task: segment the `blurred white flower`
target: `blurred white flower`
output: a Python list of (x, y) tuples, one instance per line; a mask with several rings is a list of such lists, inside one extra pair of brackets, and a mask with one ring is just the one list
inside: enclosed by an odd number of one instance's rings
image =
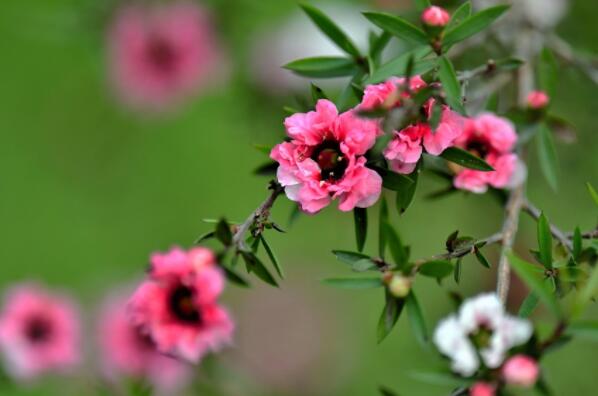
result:
[(461, 307), (458, 315), (452, 315), (440, 322), (434, 333), (434, 342), (440, 351), (452, 360), (452, 370), (466, 377), (474, 374), (480, 366), (480, 358), (488, 368), (498, 368), (504, 360), (508, 350), (527, 341), (531, 337), (533, 329), (529, 321), (510, 316), (506, 313), (502, 304), (494, 292), (480, 295), (466, 301)]

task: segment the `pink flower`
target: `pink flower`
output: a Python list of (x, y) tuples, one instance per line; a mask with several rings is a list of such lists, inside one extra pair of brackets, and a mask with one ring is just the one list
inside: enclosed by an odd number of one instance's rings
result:
[(36, 285), (29, 284), (17, 286), (7, 294), (4, 307), (0, 317), (0, 348), (4, 355), (7, 365), (7, 370), (18, 379), (30, 379), (45, 373), (72, 369), (79, 361), (79, 328), (78, 315), (74, 305), (70, 300), (64, 297), (51, 294)]
[[(411, 125), (400, 131), (395, 131), (394, 136), (384, 151), (384, 155), (389, 162), (390, 168), (399, 173), (411, 173), (414, 169), (422, 154), (424, 148), (430, 155), (439, 155), (447, 148), (453, 145), (454, 140), (461, 134), (464, 121), (462, 117), (453, 111), (447, 106), (442, 106), (440, 121), (434, 132), (428, 123), (421, 122)], [(367, 110), (379, 107), (389, 108), (400, 107), (404, 98), (426, 86), (420, 76), (415, 76), (410, 79), (409, 92), (400, 90), (405, 86), (405, 78), (392, 78), (384, 83), (367, 86), (360, 107)], [(431, 98), (424, 106), (424, 110), (427, 116), (431, 117), (432, 110), (437, 101)]]
[(374, 144), (377, 136), (380, 132), (378, 122), (357, 117), (352, 110), (339, 115), (335, 105), (327, 100), (319, 100), (314, 111), (292, 115), (285, 120), (286, 131), (292, 141), (282, 143), (274, 147), (270, 155), (279, 165), (277, 176), (278, 180), (284, 187), (288, 198), (299, 203), (303, 211), (314, 214), (325, 207), (334, 199), (339, 199), (339, 210), (349, 211), (356, 207), (369, 207), (377, 201), (381, 191), (382, 179), (376, 172), (366, 166), (366, 159), (364, 155)]
[(507, 383), (529, 388), (535, 384), (539, 375), (539, 367), (537, 362), (533, 358), (523, 355), (516, 355), (508, 360), (502, 368), (502, 375)]
[(454, 182), (456, 188), (467, 190), (477, 193), (484, 193), (489, 185), (495, 188), (503, 188), (508, 187), (516, 172), (518, 165), (518, 157), (512, 152), (518, 139), (513, 124), (505, 119), (489, 113), (485, 113), (467, 121), (462, 135), (455, 142), (456, 146), (460, 147), (480, 157), (493, 167), (495, 171), (485, 172), (455, 167), (456, 175)]
[(128, 5), (118, 10), (108, 32), (109, 63), (111, 75), (116, 89), (124, 101), (137, 108), (157, 110), (169, 107), (188, 97), (204, 84), (213, 79), (221, 57), (213, 28), (205, 11), (194, 2), (183, 0), (151, 6)]
[(119, 296), (115, 298), (111, 298), (105, 303), (100, 317), (99, 332), (103, 366), (106, 373), (111, 377), (125, 376), (132, 377), (141, 377), (150, 381), (158, 388), (166, 392), (181, 387), (190, 380), (190, 371), (185, 364), (158, 351), (154, 342), (142, 327), (133, 325), (128, 315), (126, 307), (127, 299)]
[(157, 349), (161, 352), (193, 362), (198, 362), (208, 351), (218, 351), (222, 346), (231, 342), (234, 325), (227, 311), (217, 304), (217, 300), (224, 287), (224, 278), (221, 270), (217, 267), (213, 253), (206, 248), (193, 248), (187, 252), (175, 247), (169, 253), (152, 255), (148, 279), (139, 286), (129, 302), (129, 311), (133, 325), (149, 336), (155, 344)]
[(436, 6), (427, 7), (423, 12), (421, 16), (422, 22), (429, 26), (435, 26), (442, 27), (446, 25), (450, 21), (451, 17), (449, 13), (444, 9), (440, 7)]
[(550, 100), (549, 96), (543, 91), (533, 91), (528, 94), (527, 101), (528, 106), (532, 109), (541, 109), (547, 106)]
[(494, 396), (495, 394), (495, 387), (489, 383), (483, 382), (479, 381), (481, 382), (477, 382), (470, 388), (469, 392), (470, 396)]

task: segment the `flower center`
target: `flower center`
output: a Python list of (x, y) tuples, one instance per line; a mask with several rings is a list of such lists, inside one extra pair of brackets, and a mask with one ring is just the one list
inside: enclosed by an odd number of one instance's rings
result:
[(489, 151), (488, 145), (485, 141), (478, 139), (474, 139), (467, 143), (466, 147), (466, 151), (468, 151), (473, 154), (483, 159), (484, 158), (486, 157)]
[(323, 143), (316, 147), (311, 156), (311, 157), (319, 166), (321, 170), (321, 179), (324, 180), (335, 181), (342, 178), (349, 162), (341, 151), (339, 142), (331, 140), (325, 140)]
[(147, 49), (147, 57), (155, 69), (161, 72), (167, 73), (172, 71), (175, 65), (176, 57), (176, 53), (172, 45), (165, 40), (159, 37), (154, 37), (150, 39)]
[(52, 333), (51, 324), (47, 319), (39, 317), (35, 317), (30, 319), (25, 328), (25, 335), (28, 340), (32, 343), (41, 343), (47, 341), (50, 337)]
[(169, 299), (169, 307), (176, 318), (187, 323), (201, 323), (201, 315), (194, 301), (195, 293), (191, 288), (181, 285), (180, 285), (173, 289)]
[(482, 348), (486, 348), (490, 345), (490, 341), (494, 331), (487, 326), (481, 326), (475, 333), (470, 334), (470, 338), (472, 342), (478, 349)]

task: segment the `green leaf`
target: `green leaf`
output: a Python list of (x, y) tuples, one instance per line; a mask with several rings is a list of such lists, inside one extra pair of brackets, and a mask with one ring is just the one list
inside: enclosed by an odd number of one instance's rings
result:
[(536, 308), (539, 301), (537, 296), (534, 292), (530, 292), (521, 305), (518, 314), (519, 317), (526, 318), (530, 317)]
[(358, 208), (356, 207), (353, 212), (354, 214), (354, 218), (356, 241), (357, 247), (360, 252), (363, 251), (367, 236), (367, 210), (364, 208)]
[(446, 94), (446, 100), (449, 106), (460, 113), (464, 115), (465, 111), (462, 101), (461, 94), (461, 86), (458, 80), (453, 66), (450, 60), (445, 56), (439, 57), (439, 78), (442, 84), (442, 86)]
[(311, 83), (311, 89), (312, 99), (316, 104), (318, 100), (323, 99), (328, 99), (328, 97), (321, 88), (313, 83)]
[(408, 208), (411, 204), (415, 195), (417, 189), (418, 179), (419, 174), (421, 165), (421, 160), (417, 166), (414, 172), (409, 175), (412, 182), (408, 183), (404, 182), (401, 183), (396, 191), (396, 204), (399, 214), (403, 214)]
[(588, 181), (586, 184), (586, 185), (589, 192), (596, 205), (598, 205), (598, 193), (594, 188)]
[(393, 191), (399, 191), (407, 186), (414, 184), (413, 180), (409, 177), (389, 170), (383, 170), (381, 167), (376, 169), (381, 176), (383, 180), (383, 187)]
[(327, 78), (351, 76), (357, 71), (357, 66), (353, 60), (351, 59), (340, 57), (314, 57), (301, 59), (289, 63), (283, 66), (286, 69), (290, 70), (299, 75), (307, 77), (318, 78)]
[(232, 242), (232, 234), (229, 223), (225, 219), (221, 219), (216, 226), (215, 234), (217, 239), (225, 246), (230, 246)]
[(262, 153), (268, 156), (269, 156), (272, 150), (273, 146), (264, 144), (253, 144), (253, 148)]
[(339, 250), (333, 250), (333, 254), (335, 255), (337, 259), (344, 263), (348, 264), (354, 271), (359, 272), (364, 272), (370, 270), (377, 270), (377, 266), (375, 262), (372, 261), (370, 257), (364, 254), (356, 252), (345, 251)]
[(316, 26), (340, 48), (349, 54), (355, 57), (360, 57), (360, 53), (358, 49), (346, 33), (341, 30), (330, 18), (317, 8), (309, 4), (303, 3), (300, 6)]
[(259, 237), (269, 258), (278, 274), (281, 279), (284, 279), (284, 273), (282, 268), (275, 254), (270, 247), (263, 235), (264, 234), (260, 234)]
[(540, 59), (538, 71), (539, 87), (544, 91), (551, 97), (554, 96), (559, 77), (558, 72), (558, 66), (555, 59), (554, 55), (549, 48), (544, 48), (540, 55)]
[(379, 60), (382, 53), (390, 41), (392, 36), (387, 32), (382, 32), (379, 36), (375, 36), (375, 39), (371, 40), (369, 55), (373, 60)]
[(513, 252), (509, 252), (508, 256), (511, 266), (520, 278), (529, 286), (531, 290), (539, 299), (545, 305), (558, 317), (562, 316), (561, 309), (554, 293), (546, 287), (544, 283), (536, 274), (536, 266), (525, 261), (516, 256)]
[(198, 244), (205, 240), (210, 239), (215, 237), (216, 233), (215, 231), (209, 231), (199, 236), (194, 242), (194, 244)]
[(474, 253), (476, 257), (478, 262), (483, 266), (487, 268), (491, 268), (491, 266), (487, 259), (486, 258), (478, 248), (474, 248)]
[(409, 22), (397, 16), (386, 13), (372, 12), (365, 12), (364, 16), (374, 24), (389, 33), (409, 43), (419, 45), (429, 45), (429, 40), (425, 32)]
[(240, 252), (245, 262), (248, 272), (253, 272), (259, 278), (263, 281), (275, 287), (279, 287), (275, 279), (261, 261), (255, 254), (248, 252)]
[(414, 0), (416, 8), (420, 12), (424, 11), (427, 8), (431, 6), (430, 0)]
[[(378, 390), (382, 396), (399, 396), (399, 394), (388, 388), (381, 386)], [(425, 1), (427, 0), (422, 0)]]
[(537, 234), (539, 250), (540, 258), (541, 263), (548, 269), (552, 269), (553, 265), (552, 250), (552, 236), (549, 222), (544, 213), (542, 212), (538, 220), (537, 225)]
[(438, 279), (442, 279), (448, 276), (453, 272), (454, 268), (453, 264), (447, 260), (432, 260), (421, 265), (418, 271), (421, 275)]
[(279, 166), (280, 165), (276, 162), (272, 161), (269, 161), (265, 163), (256, 168), (253, 172), (255, 174), (261, 176), (272, 176), (276, 175), (277, 170)]
[(586, 307), (589, 302), (595, 297), (598, 292), (598, 266), (595, 266), (585, 286), (578, 292), (573, 312), (575, 317), (576, 316), (580, 315)]
[(385, 305), (379, 320), (377, 328), (377, 342), (380, 343), (385, 339), (396, 324), (403, 309), (405, 303), (405, 299), (400, 299), (393, 296), (386, 290), (385, 297)]
[(548, 127), (542, 122), (537, 132), (537, 142), (538, 156), (540, 167), (545, 178), (552, 189), (556, 191), (558, 188), (558, 162), (556, 150), (554, 144), (552, 133)]
[(403, 54), (378, 67), (378, 69), (367, 78), (364, 84), (374, 84), (384, 81), (393, 76), (402, 76), (406, 74), (406, 71), (409, 64), (409, 60), (412, 56), (416, 59), (414, 64), (412, 74), (424, 74), (433, 69), (436, 65), (436, 59), (419, 59), (430, 54), (431, 50), (426, 48), (425, 49), (412, 51)]
[(443, 43), (446, 49), (450, 48), (451, 46), (472, 36), (478, 33), (486, 28), (502, 15), (505, 11), (509, 10), (509, 6), (502, 5), (500, 6), (490, 7), (472, 15), (464, 20), (463, 22), (446, 32)]
[(243, 277), (236, 273), (233, 269), (229, 268), (226, 266), (222, 265), (221, 268), (222, 268), (227, 279), (229, 281), (237, 285), (238, 286), (244, 287), (248, 287), (250, 286), (249, 282), (244, 279)]
[(386, 250), (386, 239), (384, 227), (384, 223), (388, 223), (389, 214), (388, 207), (386, 200), (384, 196), (382, 196), (380, 206), (379, 214), (378, 233), (378, 253), (380, 258), (384, 259)]
[(382, 279), (379, 277), (372, 277), (368, 278), (331, 278), (321, 280), (325, 284), (336, 287), (346, 289), (366, 289), (382, 287), (383, 285)]
[(397, 269), (402, 270), (408, 263), (409, 257), (409, 253), (407, 248), (403, 244), (397, 232), (388, 222), (383, 223), (384, 234), (389, 248), (394, 261), (397, 267)]
[(495, 65), (498, 70), (505, 71), (510, 71), (515, 70), (521, 67), (521, 66), (526, 63), (522, 60), (517, 58), (505, 58), (507, 59), (502, 59), (495, 62)]
[(428, 334), (427, 327), (425, 322), (425, 318), (422, 311), (419, 303), (415, 294), (412, 289), (410, 293), (406, 299), (406, 306), (407, 312), (412, 329), (413, 332), (416, 338), (421, 344), (425, 346), (428, 341)]
[(465, 20), (470, 17), (471, 13), (471, 9), (472, 9), (470, 1), (467, 1), (456, 9), (451, 18), (445, 29), (448, 31), (460, 24)]
[(441, 157), (448, 161), (453, 162), (464, 167), (471, 169), (483, 171), (492, 171), (494, 170), (490, 165), (480, 158), (466, 151), (456, 147), (449, 147), (440, 154), (440, 158)]
[(598, 341), (598, 321), (594, 320), (586, 320), (582, 321), (575, 321), (569, 324), (567, 330), (567, 334), (577, 336), (595, 341)]

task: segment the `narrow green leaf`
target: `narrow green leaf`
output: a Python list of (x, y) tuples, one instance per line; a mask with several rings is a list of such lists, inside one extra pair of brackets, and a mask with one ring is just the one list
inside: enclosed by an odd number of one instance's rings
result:
[[(379, 172), (383, 180), (383, 187), (393, 191), (399, 191), (407, 186), (413, 185), (414, 184), (413, 180), (409, 177), (405, 175), (401, 174), (389, 170), (381, 173)], [(380, 167), (376, 170), (381, 169)]]
[(465, 20), (471, 16), (471, 9), (472, 9), (470, 1), (467, 1), (456, 9), (451, 18), (445, 29), (445, 30), (449, 31), (454, 28), (460, 24)]
[(508, 255), (509, 261), (512, 267), (519, 277), (529, 286), (531, 290), (539, 299), (545, 305), (558, 317), (562, 317), (562, 312), (555, 295), (552, 291), (547, 288), (541, 279), (537, 277), (536, 273), (535, 266), (517, 257), (513, 252), (509, 252)]
[(381, 199), (379, 214), (378, 233), (378, 254), (380, 258), (384, 259), (386, 250), (386, 238), (384, 226), (385, 223), (388, 223), (389, 215), (388, 206), (384, 195)]
[(317, 8), (309, 4), (301, 3), (300, 6), (316, 26), (340, 48), (349, 54), (355, 57), (360, 57), (360, 53), (358, 49), (346, 33), (341, 30), (330, 18)]
[(478, 248), (477, 247), (474, 249), (474, 253), (476, 257), (478, 262), (483, 266), (487, 268), (491, 268), (491, 266), (487, 259), (486, 258)]
[(429, 44), (429, 40), (425, 32), (404, 19), (397, 16), (386, 13), (372, 12), (365, 12), (364, 15), (368, 20), (385, 31), (409, 43), (419, 45), (425, 45)]
[(417, 298), (413, 290), (409, 294), (406, 299), (406, 306), (407, 312), (412, 329), (416, 338), (421, 344), (425, 346), (428, 341), (428, 334), (427, 327), (425, 322), (425, 318)]
[(349, 265), (354, 271), (358, 272), (362, 272), (370, 270), (377, 270), (377, 266), (375, 262), (372, 261), (370, 257), (364, 254), (356, 252), (345, 251), (339, 250), (333, 250), (333, 254), (337, 257), (338, 260)]
[(225, 219), (221, 219), (216, 226), (215, 234), (218, 240), (225, 246), (229, 246), (232, 242), (232, 234), (229, 223)]
[(556, 191), (558, 188), (558, 160), (556, 150), (554, 144), (552, 133), (548, 127), (542, 122), (537, 132), (537, 142), (538, 156), (540, 167), (545, 178), (552, 189)]
[(363, 289), (378, 288), (383, 286), (382, 278), (378, 277), (373, 277), (369, 278), (333, 278), (323, 279), (322, 282), (328, 285), (340, 288), (349, 289)]
[(399, 214), (402, 214), (408, 209), (412, 202), (416, 192), (421, 164), (422, 162), (420, 161), (417, 166), (414, 172), (409, 175), (412, 182), (409, 183), (403, 182), (397, 187), (399, 187), (396, 191), (396, 204)]
[(264, 234), (260, 234), (259, 237), (269, 258), (278, 274), (281, 279), (284, 279), (284, 273), (282, 268), (275, 254), (270, 247), (263, 235)]
[(198, 244), (205, 240), (210, 239), (215, 237), (216, 233), (215, 231), (209, 231), (199, 236), (194, 242), (194, 244)]
[(454, 271), (453, 271), (455, 283), (460, 284), (462, 265), (462, 260), (460, 257), (456, 262), (455, 266), (454, 267)]
[(253, 148), (262, 153), (268, 156), (269, 156), (272, 150), (273, 146), (264, 144), (253, 144)]
[(263, 281), (275, 287), (278, 287), (278, 284), (275, 279), (270, 273), (269, 271), (261, 261), (255, 254), (247, 252), (240, 252), (244, 260), (249, 272), (253, 272)]
[(323, 99), (328, 99), (328, 96), (324, 93), (323, 89), (313, 83), (311, 83), (311, 92), (314, 103), (317, 103), (318, 100)]
[(448, 161), (453, 162), (464, 167), (471, 169), (483, 171), (492, 171), (494, 170), (490, 165), (480, 158), (466, 151), (456, 147), (449, 147), (441, 153), (440, 157), (444, 158)]
[(353, 212), (354, 214), (354, 218), (356, 241), (357, 247), (360, 252), (363, 251), (367, 236), (367, 228), (368, 224), (367, 219), (367, 210), (364, 208), (358, 208), (356, 207)]
[(371, 58), (375, 60), (379, 60), (382, 53), (390, 41), (392, 36), (387, 32), (383, 32), (378, 36), (371, 42), (369, 54)]
[(276, 162), (272, 161), (269, 161), (265, 163), (256, 168), (253, 172), (255, 175), (264, 176), (272, 176), (276, 175), (277, 170), (279, 166), (280, 165)]
[(392, 256), (395, 263), (397, 267), (397, 269), (401, 270), (408, 264), (409, 256), (408, 250), (406, 248), (403, 244), (397, 232), (390, 224), (385, 222), (383, 225), (385, 237)]
[(446, 100), (449, 106), (460, 113), (464, 115), (465, 111), (462, 101), (461, 94), (461, 86), (458, 80), (452, 63), (446, 56), (439, 57), (439, 78), (442, 84), (442, 86), (446, 94)]
[(541, 262), (547, 269), (552, 269), (553, 266), (552, 261), (553, 261), (552, 254), (552, 236), (549, 222), (544, 213), (542, 212), (538, 220), (537, 225), (537, 232), (538, 244)]
[(518, 314), (519, 317), (526, 318), (530, 317), (535, 310), (538, 304), (539, 300), (537, 296), (534, 292), (530, 292), (521, 305)]
[(586, 184), (586, 185), (589, 192), (596, 205), (598, 205), (598, 193), (594, 188), (588, 181)]
[(238, 286), (245, 287), (249, 287), (250, 285), (248, 281), (234, 271), (234, 270), (223, 265), (224, 266), (221, 266), (228, 281), (232, 282)]
[(396, 324), (403, 309), (405, 303), (405, 299), (399, 299), (391, 295), (386, 290), (385, 297), (385, 305), (379, 320), (377, 328), (377, 342), (380, 343), (385, 339)]
[[(378, 390), (382, 396), (399, 396), (399, 394), (390, 389), (386, 387), (381, 386)], [(427, 0), (422, 0), (425, 1)]]
[(588, 303), (594, 298), (598, 292), (598, 266), (594, 267), (586, 284), (582, 289), (578, 292), (574, 308), (574, 315), (578, 316), (583, 313)]
[(486, 28), (502, 15), (509, 9), (509, 6), (501, 5), (500, 6), (490, 7), (472, 15), (464, 20), (458, 25), (447, 31), (443, 42), (446, 49), (450, 48), (451, 46), (472, 36), (478, 33)]
[(569, 324), (567, 330), (567, 334), (577, 336), (595, 341), (598, 341), (598, 321), (594, 320), (586, 320), (582, 321), (575, 321)]
[(421, 275), (438, 279), (442, 279), (448, 276), (453, 272), (454, 268), (453, 264), (447, 260), (434, 260), (425, 263), (421, 265), (418, 271)]
[(540, 55), (540, 59), (538, 71), (539, 87), (544, 91), (551, 97), (554, 96), (559, 77), (558, 72), (558, 66), (556, 60), (552, 51), (548, 48), (544, 48)]
[(433, 69), (436, 65), (436, 59), (420, 59), (432, 53), (430, 49), (424, 48), (426, 49), (411, 51), (403, 54), (378, 67), (376, 71), (365, 80), (364, 84), (374, 84), (384, 81), (393, 76), (401, 76), (405, 75), (409, 61), (412, 55), (416, 59), (414, 64), (412, 74), (424, 74)]
[(579, 227), (575, 227), (575, 231), (573, 233), (573, 259), (578, 260), (582, 250), (583, 250), (583, 241), (581, 237), (581, 231)]
[(496, 69), (497, 69), (501, 71), (510, 71), (515, 70), (519, 68), (525, 63), (523, 60), (516, 58), (508, 58), (504, 59), (501, 59), (495, 62)]
[(314, 57), (297, 60), (289, 63), (283, 66), (286, 69), (290, 70), (299, 75), (314, 78), (329, 78), (351, 76), (357, 71), (357, 66), (353, 60), (351, 59), (340, 57), (328, 57)]

